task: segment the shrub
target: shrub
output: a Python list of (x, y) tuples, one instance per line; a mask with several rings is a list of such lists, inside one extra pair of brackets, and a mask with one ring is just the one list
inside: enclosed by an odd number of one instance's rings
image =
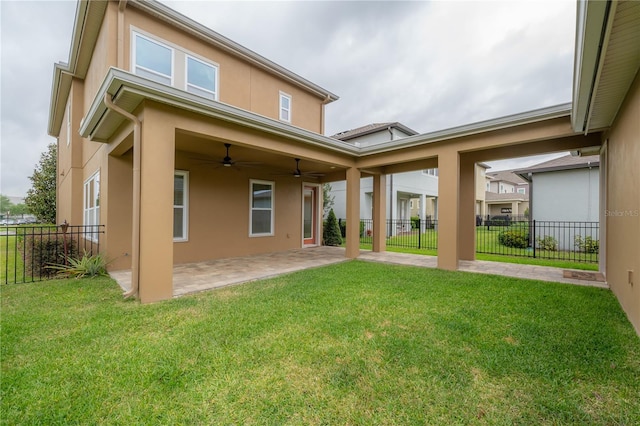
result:
[(329, 212), (326, 222), (326, 225), (323, 230), (323, 234), (324, 244), (328, 246), (337, 246), (341, 245), (342, 241), (341, 231), (333, 209), (332, 208)]
[[(65, 250), (65, 242), (62, 236), (55, 234), (45, 234), (41, 235), (33, 234), (28, 234), (23, 236), (23, 240), (19, 243), (23, 253), (24, 264), (26, 273), (31, 275), (46, 278), (51, 278), (56, 272), (49, 267), (64, 262)], [(67, 239), (66, 246), (66, 250), (67, 254), (76, 252), (76, 243), (71, 239)]]
[(81, 259), (67, 258), (68, 265), (61, 265), (49, 266), (48, 268), (58, 272), (58, 274), (67, 277), (72, 277), (77, 278), (103, 276), (107, 276), (106, 263), (101, 254), (91, 255), (85, 251)]
[(529, 244), (529, 235), (525, 232), (517, 230), (510, 231), (503, 231), (498, 234), (498, 239), (499, 243), (507, 247), (520, 248), (527, 248)]
[(554, 237), (550, 236), (546, 236), (543, 238), (539, 238), (541, 237), (536, 238), (537, 247), (543, 250), (553, 251), (557, 251), (558, 249), (558, 242)]
[(586, 253), (599, 253), (599, 240), (594, 239), (590, 236), (583, 237), (577, 234), (574, 239), (574, 244), (582, 251)]
[(420, 222), (420, 218), (417, 216), (411, 216), (411, 228), (412, 230), (417, 229), (419, 228)]

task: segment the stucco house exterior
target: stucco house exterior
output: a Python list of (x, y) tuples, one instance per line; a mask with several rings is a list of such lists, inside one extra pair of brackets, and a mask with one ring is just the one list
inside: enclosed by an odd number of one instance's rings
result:
[(511, 217), (518, 216), (523, 217), (529, 208), (529, 183), (512, 170), (503, 170), (505, 171), (489, 172), (485, 174), (487, 178), (485, 191), (486, 215), (492, 216), (507, 215)]
[(562, 221), (599, 222), (599, 167), (600, 155), (580, 156), (567, 155), (520, 170), (515, 172), (530, 183), (531, 193), (531, 213), (533, 219), (544, 221)]
[(600, 153), (601, 242), (600, 269), (636, 330), (640, 330), (640, 193), (637, 189), (640, 158), (640, 58), (637, 41), (640, 37), (640, 2), (628, 1), (578, 1), (573, 102), (364, 147), (324, 136), (324, 107), (339, 98), (334, 94), (155, 1), (79, 1), (68, 61), (55, 65), (51, 94), (48, 133), (58, 140), (58, 222), (106, 226), (101, 246), (113, 269), (131, 269), (132, 294), (145, 303), (173, 297), (173, 265), (201, 260), (273, 252), (319, 244), (321, 183), (346, 180), (346, 258), (359, 257), (360, 178), (373, 177), (373, 251), (385, 251), (386, 196), (387, 175), (438, 168), (438, 268), (456, 271), (460, 260), (475, 260), (476, 163), (544, 153), (588, 150)]

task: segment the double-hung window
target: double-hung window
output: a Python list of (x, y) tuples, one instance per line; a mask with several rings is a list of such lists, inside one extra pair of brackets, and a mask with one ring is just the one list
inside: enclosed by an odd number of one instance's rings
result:
[(250, 180), (250, 236), (269, 236), (274, 234), (274, 183), (269, 181)]
[(173, 212), (174, 216), (173, 223), (173, 237), (174, 241), (188, 241), (188, 179), (189, 175), (187, 171), (174, 171), (174, 193)]
[(100, 221), (100, 173), (98, 171), (87, 180), (84, 184), (84, 225), (88, 226), (87, 231), (87, 238), (91, 240), (97, 240), (97, 227)]
[(280, 92), (280, 103), (279, 112), (280, 110), (279, 116), (280, 120), (290, 123), (291, 121), (291, 96), (283, 92)]
[(134, 64), (133, 69), (136, 74), (164, 84), (173, 85), (173, 49), (157, 41), (150, 38), (134, 32), (133, 35), (134, 41), (133, 58)]
[(186, 57), (186, 91), (214, 100), (217, 100), (217, 78), (218, 71), (217, 67), (213, 65), (188, 55)]

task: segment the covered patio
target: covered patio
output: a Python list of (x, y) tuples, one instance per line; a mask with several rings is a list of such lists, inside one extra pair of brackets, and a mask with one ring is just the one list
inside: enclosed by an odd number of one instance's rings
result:
[[(248, 256), (228, 258), (176, 265), (173, 268), (173, 293), (174, 297), (270, 278), (302, 270), (320, 267), (347, 261), (344, 248), (338, 247), (319, 246), (311, 248), (298, 249)], [(537, 280), (608, 288), (606, 282), (595, 280), (594, 274), (586, 271), (573, 271), (573, 278), (567, 278), (564, 270), (560, 268), (475, 260), (475, 261), (460, 261), (459, 271), (482, 273)], [(437, 257), (433, 256), (388, 252), (363, 251), (357, 259), (365, 261), (431, 268), (437, 268)], [(110, 272), (110, 274), (126, 292), (131, 288), (131, 270)]]

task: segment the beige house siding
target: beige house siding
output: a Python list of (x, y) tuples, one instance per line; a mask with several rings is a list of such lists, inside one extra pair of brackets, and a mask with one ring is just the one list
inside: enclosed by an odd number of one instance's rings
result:
[[(640, 171), (638, 163), (640, 156), (640, 76), (637, 76), (611, 129), (605, 137), (608, 141), (607, 147), (606, 210), (601, 213), (601, 220), (606, 220), (606, 275), (608, 284), (616, 295), (636, 330), (640, 335), (640, 192), (637, 187), (640, 180)], [(629, 270), (632, 275), (632, 283), (629, 282)]]

